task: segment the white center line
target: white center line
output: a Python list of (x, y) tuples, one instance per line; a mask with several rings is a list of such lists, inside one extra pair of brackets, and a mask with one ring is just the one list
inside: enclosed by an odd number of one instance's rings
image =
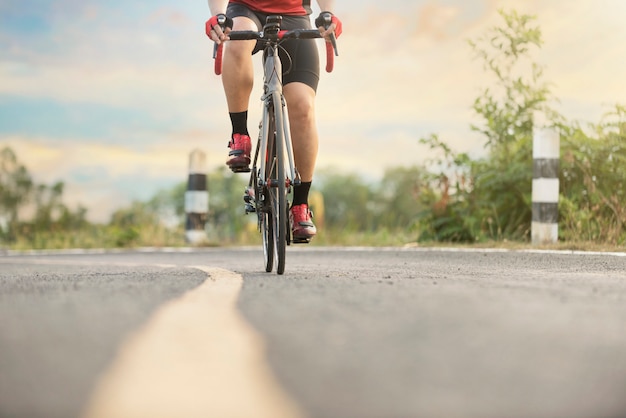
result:
[(302, 417), (302, 413), (294, 402), (282, 391), (265, 359), (265, 345), (260, 335), (246, 323), (236, 309), (236, 304), (243, 280), (241, 276), (223, 269), (193, 266), (209, 274), (209, 278), (199, 287), (160, 307), (142, 328), (123, 344), (116, 359), (100, 380), (84, 414), (85, 418), (227, 417), (258, 418)]

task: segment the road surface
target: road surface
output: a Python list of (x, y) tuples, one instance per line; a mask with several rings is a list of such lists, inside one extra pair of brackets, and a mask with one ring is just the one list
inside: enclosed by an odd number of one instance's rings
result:
[(626, 258), (622, 252), (614, 254), (400, 248), (343, 248), (299, 247), (288, 250), (286, 274), (282, 276), (262, 272), (262, 254), (257, 248), (0, 254), (0, 417), (246, 417), (250, 416), (375, 417), (626, 417)]

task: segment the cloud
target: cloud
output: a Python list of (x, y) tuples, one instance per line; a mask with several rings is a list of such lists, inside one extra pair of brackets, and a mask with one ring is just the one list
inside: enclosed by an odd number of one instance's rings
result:
[(165, 24), (175, 28), (186, 28), (190, 27), (194, 25), (195, 21), (191, 19), (185, 14), (179, 10), (170, 7), (162, 6), (151, 13), (148, 17), (148, 22), (155, 24)]
[(417, 21), (417, 27), (414, 33), (414, 37), (419, 37), (424, 36), (433, 38), (439, 41), (450, 38), (450, 31), (454, 29), (455, 24), (461, 12), (457, 7), (441, 5), (431, 1), (421, 7)]
[[(206, 151), (209, 169), (224, 165), (230, 127), (220, 78), (212, 74), (211, 44), (202, 31), (209, 12), (205, 2), (137, 1), (62, 0), (39, 2), (39, 8), (27, 8), (21, 2), (0, 3), (0, 94), (4, 115), (15, 115), (10, 124), (1, 119), (0, 143), (12, 145), (40, 180), (65, 179), (73, 201), (89, 200), (94, 215), (184, 179), (188, 153), (196, 147)], [(380, 175), (388, 165), (418, 163), (430, 155), (416, 143), (418, 138), (436, 132), (456, 150), (482, 152), (482, 140), (469, 130), (469, 124), (477, 121), (470, 108), (480, 89), (494, 82), (472, 58), (466, 39), (481, 35), (486, 28), (500, 24), (498, 8), (536, 14), (546, 42), (535, 58), (547, 67), (546, 79), (554, 84), (554, 95), (562, 99), (558, 107), (566, 116), (595, 121), (607, 103), (626, 100), (626, 64), (623, 53), (625, 1), (611, 0), (595, 3), (584, 0), (571, 0), (565, 9), (561, 0), (388, 0), (383, 3), (366, 0), (336, 1), (336, 14), (344, 21), (344, 33), (339, 40), (340, 53), (333, 74), (322, 73), (317, 105), (321, 144), (318, 166), (334, 166), (368, 175)], [(256, 56), (257, 80), (251, 99), (249, 128), (254, 133), (260, 116), (260, 65)]]

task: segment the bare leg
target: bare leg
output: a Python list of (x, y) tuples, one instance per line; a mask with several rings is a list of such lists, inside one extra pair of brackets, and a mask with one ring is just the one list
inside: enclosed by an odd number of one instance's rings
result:
[(309, 86), (303, 83), (297, 82), (293, 82), (284, 86), (284, 94), (288, 108), (290, 127), (294, 153), (295, 162), (303, 182), (312, 182), (318, 151), (319, 141), (314, 109), (315, 99), (315, 91)]
[[(251, 54), (255, 45), (255, 41), (229, 41), (224, 44), (222, 74), (222, 80), (226, 97), (229, 112), (234, 113), (248, 110), (250, 95), (253, 87), (254, 79), (254, 68)], [(237, 17), (233, 19), (233, 30), (257, 30), (256, 25), (249, 19), (245, 17)]]
[(318, 150), (318, 134), (316, 122), (314, 105), (315, 99), (315, 91), (308, 85), (298, 82), (293, 82), (284, 86), (283, 92), (287, 102), (295, 162), (301, 177), (302, 185), (294, 187), (293, 205), (290, 211), (290, 223), (294, 243), (308, 243), (312, 237), (316, 235), (316, 229), (312, 221), (310, 209), (302, 203), (308, 203), (308, 194), (313, 176)]

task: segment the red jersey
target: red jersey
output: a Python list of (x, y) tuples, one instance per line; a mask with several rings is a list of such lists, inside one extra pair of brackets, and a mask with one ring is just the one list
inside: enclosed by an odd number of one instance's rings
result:
[(254, 11), (266, 14), (293, 15), (308, 15), (312, 13), (310, 5), (310, 0), (230, 0), (231, 3), (237, 3), (245, 5)]

